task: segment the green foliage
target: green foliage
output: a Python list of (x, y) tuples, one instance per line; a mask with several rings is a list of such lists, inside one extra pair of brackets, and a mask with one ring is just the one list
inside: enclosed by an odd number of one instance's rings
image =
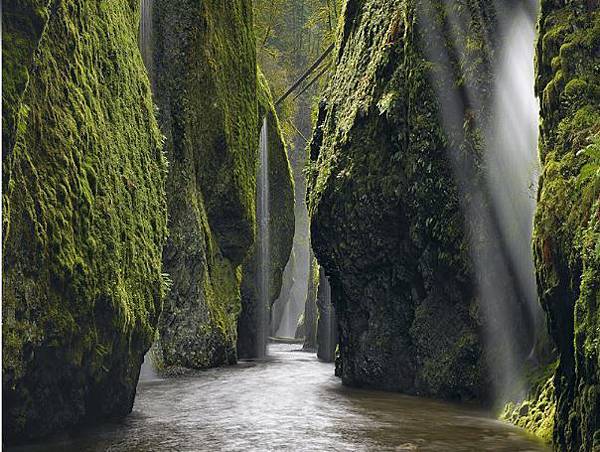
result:
[[(257, 37), (257, 60), (269, 83), (271, 92), (276, 100), (282, 94), (334, 39), (337, 19), (341, 10), (341, 0), (294, 0), (290, 1), (278, 0), (258, 0), (254, 2), (255, 33)], [(278, 108), (284, 140), (291, 144), (297, 133), (298, 126), (295, 116), (300, 107), (300, 103), (308, 97), (316, 95), (317, 84), (300, 98), (295, 98), (302, 87), (286, 99)], [(299, 149), (294, 152), (304, 151)]]

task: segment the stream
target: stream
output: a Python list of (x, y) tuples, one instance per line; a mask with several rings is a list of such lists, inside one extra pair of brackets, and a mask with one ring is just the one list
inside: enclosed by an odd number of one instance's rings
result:
[(234, 366), (203, 371), (191, 376), (139, 382), (133, 413), (121, 421), (105, 424), (41, 444), (18, 447), (10, 450), (23, 452), (46, 451), (251, 451), (299, 450), (304, 451), (543, 451), (547, 449), (518, 429), (498, 421), (475, 409), (431, 400), (389, 393), (345, 388), (333, 374), (333, 365), (319, 362), (314, 355), (300, 351), (298, 344), (270, 344), (268, 357), (259, 361), (246, 361)]

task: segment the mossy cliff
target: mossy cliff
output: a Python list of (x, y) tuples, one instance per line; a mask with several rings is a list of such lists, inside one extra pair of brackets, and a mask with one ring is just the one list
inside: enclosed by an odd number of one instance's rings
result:
[[(482, 133), (488, 122), (496, 25), (491, 4), (475, 1), (351, 0), (346, 3), (338, 33), (336, 67), (321, 103), (311, 145), (311, 166), (308, 195), (313, 248), (330, 281), (339, 330), (339, 355), (337, 372), (345, 383), (457, 399), (488, 398), (491, 385), (480, 329), (485, 320), (481, 299), (484, 295), (480, 282), (494, 281), (495, 260), (501, 255), (491, 219), (478, 214), (488, 212), (485, 190), (481, 185)], [(508, 295), (506, 300), (495, 300), (520, 312), (523, 308), (510, 283), (503, 280), (495, 292)], [(487, 249), (487, 254), (478, 257), (489, 265), (476, 268), (476, 249)], [(515, 335), (522, 335), (526, 326), (514, 321)], [(524, 339), (522, 355), (531, 345)], [(489, 321), (488, 328), (500, 328)]]
[(159, 124), (166, 137), (165, 147), (170, 167), (167, 183), (169, 225), (169, 237), (164, 253), (164, 266), (172, 281), (172, 287), (165, 301), (159, 327), (160, 341), (165, 366), (200, 368), (236, 362), (236, 323), (240, 308), (241, 263), (255, 240), (255, 174), (258, 139), (258, 118), (256, 64), (251, 2), (247, 0), (228, 1), (156, 0), (153, 6), (154, 61), (156, 89), (155, 97), (159, 108)]
[[(267, 118), (267, 137), (269, 180), (269, 285), (268, 304), (270, 308), (281, 292), (284, 268), (290, 257), (294, 233), (294, 188), (286, 146), (283, 140), (279, 123), (267, 81), (259, 69), (258, 76), (258, 96), (259, 118)], [(268, 314), (266, 320), (267, 324), (261, 325), (259, 320), (257, 307), (265, 306), (257, 300), (259, 295), (257, 284), (259, 262), (257, 248), (259, 244), (258, 238), (254, 246), (249, 253), (243, 265), (241, 294), (242, 294), (242, 309), (238, 322), (238, 353), (240, 357), (255, 357), (261, 354), (257, 347), (262, 347), (262, 340), (258, 344), (259, 334), (269, 335)], [(262, 120), (256, 130), (257, 137), (262, 127)], [(261, 332), (256, 330), (263, 327)]]
[(538, 26), (536, 90), (541, 102), (540, 155), (543, 170), (540, 180), (539, 196), (534, 229), (534, 246), (539, 296), (548, 317), (549, 331), (559, 351), (559, 362), (554, 380), (557, 401), (554, 436), (555, 448), (561, 451), (600, 450), (600, 285), (600, 72), (600, 12), (597, 2), (544, 0)]
[(127, 414), (131, 410), (142, 360), (152, 341), (165, 290), (161, 267), (161, 254), (166, 234), (165, 178), (167, 166), (161, 150), (161, 137), (156, 123), (148, 80), (137, 45), (139, 14), (137, 3), (118, 0), (101, 3), (83, 0), (76, 2), (7, 1), (3, 5), (3, 226), (3, 414), (4, 442), (38, 437), (104, 417)]

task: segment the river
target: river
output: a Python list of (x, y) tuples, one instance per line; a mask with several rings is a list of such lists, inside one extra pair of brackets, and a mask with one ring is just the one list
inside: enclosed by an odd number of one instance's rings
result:
[(317, 361), (315, 355), (299, 351), (299, 345), (285, 344), (270, 344), (268, 357), (263, 360), (242, 362), (236, 366), (207, 370), (191, 376), (139, 382), (133, 413), (123, 420), (83, 430), (69, 436), (36, 445), (32, 445), (11, 449), (22, 452), (53, 451), (131, 451), (135, 452), (170, 451), (495, 451), (543, 451), (547, 449), (521, 431), (489, 417), (485, 413), (467, 407), (396, 394), (345, 388), (333, 374), (333, 365)]

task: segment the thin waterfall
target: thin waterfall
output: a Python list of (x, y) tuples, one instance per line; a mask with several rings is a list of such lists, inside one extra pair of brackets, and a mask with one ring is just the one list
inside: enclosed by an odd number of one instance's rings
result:
[[(458, 146), (450, 145), (448, 151), (458, 189), (461, 194), (461, 206), (467, 226), (476, 284), (475, 290), (482, 316), (484, 338), (495, 399), (499, 402), (522, 392), (521, 379), (525, 359), (535, 345), (536, 321), (541, 317), (536, 307), (530, 239), (536, 174), (536, 146), (537, 110), (533, 93), (533, 26), (535, 1), (531, 0), (527, 5), (508, 5), (500, 1), (494, 2), (500, 32), (495, 36), (482, 33), (481, 42), (499, 58), (494, 66), (490, 118), (487, 118), (488, 90), (480, 90), (471, 73), (462, 74), (465, 80), (462, 93), (455, 89), (453, 57), (469, 54), (465, 38), (468, 25), (464, 14), (457, 13), (450, 4), (443, 4), (448, 29), (439, 29), (434, 21), (437, 12), (432, 2), (425, 0), (417, 12), (422, 26), (439, 34), (422, 43), (427, 56), (444, 70), (432, 72), (434, 85), (438, 91), (443, 128), (459, 143), (466, 138), (464, 117), (469, 117), (474, 127), (483, 128), (484, 174), (479, 176), (480, 161), (461, 152)], [(443, 44), (444, 30), (448, 31), (452, 42), (449, 47)], [(501, 40), (496, 48), (496, 37)]]
[[(146, 69), (153, 90), (154, 92), (153, 79), (152, 34), (152, 16), (153, 0), (140, 0), (140, 23), (138, 37), (138, 44), (144, 65)], [(157, 376), (150, 350), (145, 354), (139, 377), (140, 381), (157, 379)]]
[(533, 15), (526, 8), (518, 8), (506, 19), (503, 44), (499, 55), (494, 92), (493, 128), (488, 133), (488, 144), (486, 156), (486, 172), (492, 200), (507, 247), (507, 251), (515, 268), (515, 276), (519, 281), (531, 317), (537, 330), (543, 320), (542, 309), (537, 300), (535, 272), (531, 242), (532, 238), (533, 220), (536, 205), (537, 183), (540, 169), (537, 153), (539, 104), (534, 92), (534, 52), (535, 30)]
[(502, 246), (506, 261), (511, 268), (510, 277), (518, 290), (516, 294), (524, 306), (522, 311), (507, 309), (505, 304), (487, 304), (488, 317), (497, 320), (496, 328), (492, 328), (488, 341), (505, 344), (494, 357), (494, 365), (500, 373), (496, 390), (497, 400), (501, 402), (509, 398), (521, 398), (525, 391), (522, 360), (512, 326), (524, 321), (528, 324), (529, 350), (529, 359), (535, 359), (536, 346), (543, 329), (543, 315), (537, 299), (534, 263), (531, 243), (539, 167), (537, 151), (539, 105), (534, 92), (534, 46), (535, 38), (534, 17), (528, 9), (520, 6), (508, 11), (500, 7), (502, 30), (502, 40), (495, 69), (495, 78), (492, 109), (493, 120), (486, 134), (485, 172), (491, 204), (491, 211), (496, 220), (496, 226), (502, 239)]
[(256, 274), (258, 275), (258, 296), (256, 301), (257, 315), (257, 357), (264, 357), (266, 350), (266, 344), (269, 313), (270, 295), (270, 242), (269, 231), (270, 227), (269, 222), (270, 218), (269, 193), (269, 174), (268, 131), (267, 119), (265, 116), (261, 129), (259, 145), (259, 164), (257, 181), (258, 189), (258, 204), (257, 209), (259, 254), (257, 263), (258, 267)]
[(139, 46), (143, 61), (147, 71), (151, 84), (153, 84), (153, 78), (154, 70), (152, 53), (153, 49), (152, 32), (153, 34), (153, 4), (154, 0), (140, 0), (140, 11)]
[(308, 274), (303, 277), (294, 279), (293, 285), (290, 291), (289, 298), (283, 309), (283, 313), (279, 325), (276, 330), (276, 336), (281, 337), (287, 337), (291, 338), (295, 335), (299, 320), (304, 310), (308, 289)]

